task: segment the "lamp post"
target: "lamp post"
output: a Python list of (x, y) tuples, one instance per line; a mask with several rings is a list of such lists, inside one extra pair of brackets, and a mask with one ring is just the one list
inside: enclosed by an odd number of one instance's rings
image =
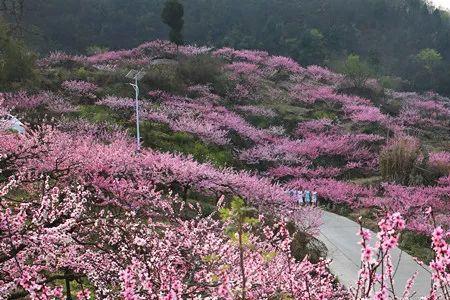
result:
[(137, 151), (140, 151), (141, 146), (140, 139), (140, 131), (139, 110), (139, 90), (138, 81), (142, 79), (145, 74), (146, 73), (141, 70), (142, 71), (130, 70), (126, 76), (126, 78), (133, 79), (135, 83), (128, 83), (134, 88), (135, 92), (135, 100), (136, 128), (137, 134), (136, 132)]

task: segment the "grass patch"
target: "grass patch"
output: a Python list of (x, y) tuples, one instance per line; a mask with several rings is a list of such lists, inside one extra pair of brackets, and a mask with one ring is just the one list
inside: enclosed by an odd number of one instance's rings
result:
[(248, 122), (256, 127), (261, 128), (268, 128), (271, 126), (275, 125), (272, 119), (272, 118), (265, 117), (263, 116), (258, 116), (250, 115), (245, 118)]
[(109, 108), (104, 106), (94, 105), (80, 105), (77, 114), (82, 118), (94, 123), (103, 123), (105, 122), (113, 124), (123, 125), (126, 121), (118, 115), (118, 113)]
[(430, 246), (431, 244), (431, 238), (423, 234), (418, 233), (406, 230), (402, 232), (400, 237), (399, 246), (400, 248), (412, 256), (417, 258), (422, 261), (428, 264), (433, 258), (434, 253)]
[(369, 187), (373, 186), (377, 186), (383, 182), (382, 177), (380, 176), (373, 176), (369, 177), (363, 177), (355, 178), (348, 181), (350, 182), (359, 185)]
[(201, 162), (211, 162), (217, 166), (233, 166), (235, 163), (233, 156), (230, 150), (216, 145), (207, 144), (190, 134), (182, 132), (173, 132), (167, 125), (146, 121), (141, 123), (141, 134), (143, 141), (143, 146), (159, 150), (165, 152), (175, 152), (192, 155), (197, 160)]
[(310, 114), (310, 110), (305, 108), (292, 105), (285, 103), (280, 103), (271, 107), (277, 111), (278, 115), (277, 120), (282, 123), (288, 133), (292, 132), (297, 127), (298, 123), (308, 120), (308, 115)]
[(314, 119), (318, 120), (323, 119), (335, 120), (339, 118), (338, 117), (337, 114), (333, 111), (326, 109), (322, 109), (318, 108), (320, 109), (315, 109), (311, 114), (311, 118)]

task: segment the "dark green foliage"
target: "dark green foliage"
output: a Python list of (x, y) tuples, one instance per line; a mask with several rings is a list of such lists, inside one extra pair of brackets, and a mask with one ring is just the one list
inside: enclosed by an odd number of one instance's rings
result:
[(415, 60), (422, 65), (424, 69), (430, 72), (440, 64), (442, 60), (442, 57), (440, 53), (434, 49), (427, 48), (422, 50), (415, 56)]
[(397, 90), (401, 90), (402, 86), (403, 86), (407, 83), (405, 81), (398, 77), (388, 76), (380, 76), (382, 77), (378, 78), (378, 81), (383, 88), (388, 89)]
[(360, 56), (355, 54), (350, 54), (346, 59), (338, 68), (341, 73), (345, 75), (346, 79), (351, 83), (351, 87), (360, 88), (364, 88), (368, 79), (374, 74), (371, 68), (368, 63), (360, 59)]
[(312, 119), (316, 119), (318, 120), (323, 119), (327, 119), (334, 120), (338, 119), (339, 112), (340, 111), (331, 107), (327, 105), (329, 104), (321, 102), (318, 102), (315, 106), (314, 104), (313, 110), (309, 115)]
[(1, 22), (0, 23), (0, 85), (3, 89), (8, 88), (20, 87), (22, 85), (31, 81), (37, 77), (34, 70), (34, 56), (19, 42), (9, 36)]
[[(260, 48), (276, 54), (292, 56), (302, 64), (327, 64), (331, 61), (341, 60), (351, 53), (359, 55), (362, 61), (367, 61), (377, 74), (406, 78), (411, 83), (404, 88), (414, 88), (420, 90), (431, 88), (441, 93), (450, 94), (450, 20), (448, 13), (428, 7), (424, 0), (263, 0), (253, 1), (231, 0), (190, 0), (184, 11), (184, 34), (187, 41), (192, 43), (239, 48)], [(173, 3), (162, 0), (64, 0), (49, 0), (45, 1), (29, 1), (25, 19), (32, 34), (27, 39), (41, 50), (59, 49), (81, 52), (91, 45), (105, 46), (112, 49), (129, 48), (147, 40), (167, 38), (167, 29), (160, 17), (165, 3)], [(434, 49), (443, 58), (434, 68), (434, 76), (431, 81), (425, 76), (419, 53), (425, 49)], [(180, 29), (182, 19), (175, 19), (174, 25)], [(168, 14), (167, 19), (173, 19)]]
[(169, 35), (171, 41), (176, 44), (179, 45), (183, 44), (183, 38), (182, 31), (184, 24), (184, 18), (183, 20), (184, 12), (184, 8), (182, 4), (177, 0), (167, 0), (165, 4), (161, 15), (163, 22), (171, 28)]
[(94, 105), (81, 105), (77, 114), (82, 118), (94, 123), (102, 123), (119, 124), (123, 124), (123, 119), (110, 109), (106, 107), (102, 106)]
[(327, 256), (327, 249), (325, 245), (320, 241), (313, 236), (302, 232), (296, 232), (293, 237), (291, 247), (291, 251), (293, 256), (297, 261), (301, 261), (307, 256), (310, 261), (314, 262), (318, 262), (323, 257)]
[(443, 78), (439, 78), (443, 73), (445, 74), (447, 66), (443, 63), (443, 57), (437, 50), (429, 48), (423, 49), (415, 55), (411, 56), (410, 61), (410, 70), (415, 73), (411, 75), (413, 79), (413, 84), (416, 89), (423, 90), (433, 89)]
[(428, 263), (434, 258), (432, 249), (430, 249), (431, 241), (429, 236), (414, 232), (409, 231), (405, 231), (401, 233), (399, 244), (401, 248), (414, 257), (418, 258), (421, 261)]
[(220, 61), (208, 55), (201, 55), (187, 58), (181, 60), (179, 67), (180, 74), (183, 76), (184, 80), (192, 84), (205, 84), (212, 83), (218, 77), (222, 75)]
[(185, 83), (192, 85), (210, 85), (218, 95), (224, 95), (230, 82), (223, 71), (223, 63), (218, 59), (205, 54), (182, 59), (179, 65), (178, 70)]
[(318, 65), (323, 64), (327, 60), (329, 49), (327, 49), (325, 37), (319, 29), (315, 28), (305, 32), (300, 40), (294, 39), (287, 40), (287, 44), (289, 48), (290, 55), (295, 57), (299, 59), (302, 63), (308, 64), (316, 64)]
[(153, 65), (148, 68), (145, 76), (142, 81), (144, 88), (148, 87), (148, 89), (153, 90), (162, 90), (174, 93), (179, 94), (183, 92), (186, 86), (180, 73), (177, 65), (171, 64), (161, 64), (159, 65)]
[(222, 69), (223, 65), (221, 61), (208, 55), (197, 55), (199, 56), (181, 58), (180, 61), (172, 60), (168, 60), (164, 63), (153, 65), (146, 70), (146, 75), (142, 82), (143, 86), (143, 90), (152, 90), (159, 89), (177, 94), (181, 94), (185, 92), (187, 86), (194, 85), (208, 85), (212, 87), (215, 93), (224, 96), (230, 82)]

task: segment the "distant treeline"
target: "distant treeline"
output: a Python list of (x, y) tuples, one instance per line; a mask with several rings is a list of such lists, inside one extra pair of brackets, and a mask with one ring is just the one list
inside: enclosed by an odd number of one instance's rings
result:
[[(184, 36), (188, 43), (204, 44), (240, 48), (258, 48), (274, 53), (294, 57), (303, 65), (316, 64), (334, 66), (345, 57), (352, 53), (357, 54), (373, 69), (374, 73), (397, 76), (407, 80), (402, 85), (419, 90), (432, 89), (445, 94), (450, 94), (450, 17), (448, 13), (433, 8), (421, 0), (184, 0), (185, 14)], [(55, 49), (60, 49), (72, 52), (84, 52), (91, 46), (105, 47), (110, 49), (129, 48), (147, 40), (167, 37), (168, 30), (159, 17), (165, 0), (33, 0), (25, 3), (26, 41), (42, 53)]]

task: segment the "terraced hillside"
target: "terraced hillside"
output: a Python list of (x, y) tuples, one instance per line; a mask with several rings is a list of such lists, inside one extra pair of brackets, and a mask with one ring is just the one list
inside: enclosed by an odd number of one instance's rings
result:
[[(152, 41), (130, 50), (107, 52), (88, 57), (54, 53), (38, 63), (42, 78), (41, 89), (3, 94), (3, 113), (11, 113), (27, 124), (26, 135), (2, 134), (0, 141), (5, 207), (14, 207), (14, 213), (1, 213), (3, 218), (12, 222), (18, 242), (1, 244), (12, 253), (0, 270), (0, 278), (5, 284), (0, 294), (31, 293), (28, 285), (14, 283), (28, 271), (31, 282), (56, 282), (62, 278), (85, 298), (84, 293), (113, 298), (120, 294), (126, 299), (134, 299), (130, 293), (136, 293), (145, 298), (157, 292), (172, 299), (201, 295), (213, 295), (227, 300), (246, 292), (249, 300), (284, 294), (300, 299), (309, 293), (311, 299), (349, 297), (327, 272), (326, 262), (316, 257), (314, 266), (303, 257), (312, 253), (310, 240), (319, 228), (321, 211), (317, 208), (299, 206), (286, 190), (317, 190), (323, 208), (362, 213), (369, 225), (381, 218), (387, 218), (380, 230), (391, 236), (391, 230), (404, 229), (397, 213), (402, 215), (412, 236), (423, 238), (429, 245), (431, 232), (438, 225), (448, 228), (450, 205), (450, 100), (433, 93), (420, 94), (383, 89), (376, 80), (334, 73), (318, 66), (301, 66), (293, 60), (259, 51), (177, 46), (164, 41)], [(137, 153), (133, 139), (135, 132), (135, 100), (125, 75), (131, 69), (143, 70), (146, 74), (140, 82), (141, 94), (139, 101), (143, 150)], [(307, 276), (311, 282), (288, 289), (291, 276)], [(289, 231), (295, 243), (300, 243), (297, 250), (278, 255), (275, 251), (290, 249)], [(242, 258), (234, 255), (253, 252), (246, 272), (242, 267)], [(270, 224), (252, 237), (249, 230), (259, 222)], [(219, 204), (222, 223), (215, 217), (199, 218), (217, 210)], [(156, 271), (143, 271), (150, 261), (161, 263), (153, 266)], [(223, 232), (231, 232), (232, 246), (223, 247), (230, 237)], [(288, 275), (281, 271), (288, 266), (293, 269)], [(268, 288), (276, 276), (277, 287)], [(279, 222), (273, 234), (268, 228)], [(228, 272), (224, 265), (237, 267)], [(279, 271), (264, 273), (272, 267)], [(270, 241), (259, 240), (265, 235)], [(51, 259), (46, 253), (55, 253)]]

